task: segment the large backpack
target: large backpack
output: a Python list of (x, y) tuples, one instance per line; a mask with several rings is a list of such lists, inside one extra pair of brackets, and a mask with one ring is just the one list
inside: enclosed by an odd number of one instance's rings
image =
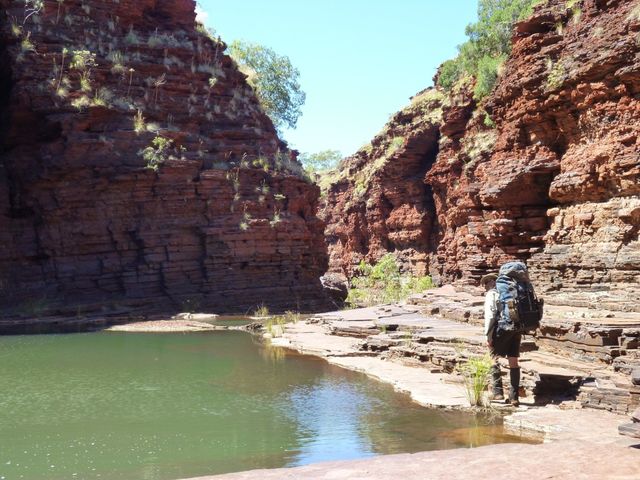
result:
[(533, 287), (530, 281), (526, 265), (518, 261), (505, 263), (500, 269), (496, 283), (496, 288), (498, 295), (497, 313), (498, 317), (497, 325), (498, 331), (513, 331), (519, 333), (526, 333), (534, 331), (539, 327), (543, 312), (543, 300), (536, 297)]

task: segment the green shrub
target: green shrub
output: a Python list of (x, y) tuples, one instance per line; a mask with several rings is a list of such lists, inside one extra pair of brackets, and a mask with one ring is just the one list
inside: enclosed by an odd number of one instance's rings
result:
[(18, 24), (16, 19), (12, 17), (11, 26), (11, 31), (13, 36), (19, 39), (22, 35), (23, 29), (21, 28), (23, 27)]
[(35, 45), (31, 40), (30, 36), (32, 32), (27, 32), (27, 35), (22, 39), (21, 44), (21, 48), (22, 52), (35, 52), (36, 50)]
[(484, 393), (488, 389), (490, 373), (493, 362), (490, 356), (487, 354), (482, 357), (471, 357), (458, 367), (459, 373), (463, 376), (465, 388), (471, 406), (485, 407), (489, 405), (488, 400)]
[(91, 52), (87, 50), (73, 50), (72, 53), (72, 57), (70, 65), (70, 68), (81, 71), (85, 71), (92, 68), (97, 66), (96, 59), (96, 54)]
[(506, 55), (503, 54), (495, 57), (483, 56), (478, 63), (476, 75), (476, 84), (474, 88), (474, 98), (480, 100), (490, 94), (497, 80), (500, 67), (502, 66), (506, 59)]
[(91, 100), (88, 96), (84, 95), (81, 96), (71, 101), (72, 106), (80, 111), (84, 111), (83, 110), (91, 105)]
[(462, 67), (462, 63), (458, 57), (446, 61), (440, 65), (438, 73), (438, 85), (447, 90), (451, 89), (464, 72)]
[(282, 220), (281, 216), (280, 211), (276, 209), (274, 212), (273, 216), (269, 223), (272, 228), (279, 224)]
[(213, 42), (217, 42), (216, 37), (216, 33), (215, 29), (210, 28), (206, 26), (202, 23), (198, 21), (196, 21), (195, 26), (197, 32), (201, 35), (209, 39)]
[(410, 295), (434, 287), (431, 277), (415, 277), (406, 274), (402, 274), (393, 254), (387, 253), (376, 264), (370, 265), (362, 261), (357, 268), (358, 275), (351, 280), (351, 284), (346, 301), (347, 305), (351, 307), (370, 306), (378, 304), (401, 301)]
[(486, 127), (493, 128), (497, 127), (495, 123), (489, 114), (485, 110), (484, 114), (483, 123)]
[(146, 168), (157, 171), (161, 165), (169, 159), (169, 152), (173, 145), (173, 141), (159, 135), (152, 140), (151, 145), (147, 147), (139, 153), (147, 163)]
[(405, 139), (401, 136), (395, 136), (397, 137), (393, 137), (386, 150), (385, 153), (386, 156), (391, 156), (397, 152), (404, 144)]
[(479, 101), (490, 93), (497, 79), (499, 68), (508, 56), (511, 50), (511, 40), (513, 24), (531, 15), (534, 6), (542, 0), (479, 0), (478, 11), (478, 22), (468, 25), (465, 31), (468, 41), (459, 46), (459, 52), (457, 57), (446, 61), (440, 66), (437, 84), (448, 91), (455, 85), (457, 81), (467, 75), (475, 77), (477, 81), (474, 97)]

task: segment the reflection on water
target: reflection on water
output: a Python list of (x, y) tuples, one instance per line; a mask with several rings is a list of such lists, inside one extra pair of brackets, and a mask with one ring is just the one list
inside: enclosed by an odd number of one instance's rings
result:
[(171, 479), (242, 470), (297, 465), (319, 461), (363, 457), (379, 454), (476, 445), (505, 441), (500, 426), (487, 426), (488, 420), (465, 414), (422, 409), (387, 386), (310, 357), (287, 354), (284, 349), (264, 347), (243, 332), (209, 332), (205, 333), (152, 335), (105, 333), (0, 338), (0, 478), (11, 479)]

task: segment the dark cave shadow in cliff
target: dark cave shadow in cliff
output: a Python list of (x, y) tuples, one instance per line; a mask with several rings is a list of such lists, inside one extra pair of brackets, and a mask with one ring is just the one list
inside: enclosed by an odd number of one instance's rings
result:
[[(394, 242), (388, 235), (394, 231), (388, 229), (383, 244), (387, 252), (398, 252), (415, 250), (419, 254), (430, 254), (434, 252), (437, 245), (434, 240), (437, 229), (437, 219), (433, 188), (425, 182), (425, 177), (436, 161), (439, 151), (439, 143), (440, 135), (439, 130), (435, 128), (426, 134), (414, 139), (407, 144), (406, 151), (410, 152), (414, 160), (409, 159), (407, 175), (403, 177), (405, 190), (404, 195), (406, 201), (415, 207), (417, 211), (422, 217), (419, 227), (419, 241), (412, 240), (405, 244)], [(429, 271), (429, 264), (423, 260), (413, 260), (409, 254), (405, 255), (400, 254), (397, 259), (400, 263), (403, 270), (414, 271), (418, 270), (425, 274)], [(388, 217), (396, 206), (383, 195), (381, 199), (384, 214)], [(399, 179), (393, 175), (389, 183), (392, 188)]]

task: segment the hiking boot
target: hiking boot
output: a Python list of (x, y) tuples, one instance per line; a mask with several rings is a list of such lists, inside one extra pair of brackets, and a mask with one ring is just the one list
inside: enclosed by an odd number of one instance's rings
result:
[(519, 407), (519, 398), (520, 376), (520, 368), (510, 368), (510, 382), (509, 397), (507, 403), (508, 403), (515, 407)]
[(491, 389), (490, 400), (495, 400), (500, 401), (504, 400), (503, 386), (500, 368), (499, 364), (494, 364), (491, 368)]

